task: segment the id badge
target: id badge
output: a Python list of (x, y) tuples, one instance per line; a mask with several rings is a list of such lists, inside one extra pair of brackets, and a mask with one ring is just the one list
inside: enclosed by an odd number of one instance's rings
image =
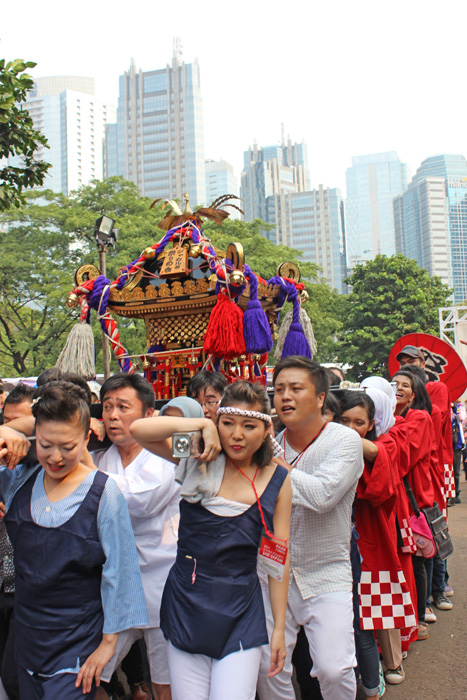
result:
[(264, 573), (280, 582), (283, 580), (284, 570), (287, 558), (288, 548), (286, 545), (267, 536), (263, 530), (260, 545), (258, 559), (259, 569)]

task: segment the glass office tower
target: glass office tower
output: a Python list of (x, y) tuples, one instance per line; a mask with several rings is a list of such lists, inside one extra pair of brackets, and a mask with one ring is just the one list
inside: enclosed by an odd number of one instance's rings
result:
[(318, 188), (305, 192), (276, 194), (266, 198), (267, 221), (275, 226), (268, 236), (274, 243), (286, 245), (303, 251), (303, 260), (315, 263), (321, 267), (320, 277), (326, 278), (330, 286), (342, 293), (347, 292), (343, 281), (347, 273), (346, 264), (343, 205), (341, 191), (336, 188), (324, 188), (321, 184)]
[(307, 146), (303, 143), (292, 143), (290, 138), (286, 144), (259, 148), (256, 144), (244, 153), (244, 167), (241, 178), (241, 194), (245, 220), (252, 221), (257, 218), (267, 221), (267, 213), (265, 203), (266, 198), (274, 194), (309, 191), (310, 187), (310, 180), (308, 166)]
[(33, 120), (35, 128), (47, 137), (49, 148), (40, 146), (36, 153), (36, 157), (52, 164), (47, 174), (43, 187), (67, 194), (94, 179), (103, 179), (103, 144), (105, 128), (108, 123), (115, 120), (115, 108), (96, 99), (94, 92), (94, 79), (76, 76), (55, 76), (35, 79), (34, 90), (28, 94), (25, 105)]
[(119, 80), (119, 96), (116, 127), (110, 127), (106, 133), (105, 170), (107, 176), (122, 175), (137, 184), (141, 194), (152, 197), (173, 198), (183, 199), (184, 193), (188, 192), (192, 206), (206, 203), (203, 116), (199, 63), (185, 64), (175, 52), (172, 63), (163, 69), (145, 72), (137, 70), (133, 61), (129, 70)]
[(345, 219), (347, 258), (347, 265), (351, 269), (357, 264), (373, 259), (378, 254), (391, 255), (395, 253), (395, 244), (393, 210), (393, 198), (405, 191), (407, 184), (407, 165), (401, 162), (394, 151), (369, 155), (352, 157), (352, 167), (346, 171), (347, 198), (345, 204)]
[[(402, 202), (397, 201), (394, 206), (403, 210), (400, 219), (400, 232), (398, 236), (398, 249), (406, 255), (415, 259), (432, 274), (438, 274), (450, 285), (454, 288), (454, 302), (459, 303), (467, 301), (467, 159), (461, 155), (438, 155), (426, 159), (417, 170), (409, 188), (410, 193), (421, 191), (429, 186), (437, 193), (428, 199), (427, 203), (419, 196), (416, 202), (420, 212), (419, 216), (421, 223), (419, 232), (415, 230), (407, 213), (409, 200), (404, 198)], [(425, 263), (426, 250), (432, 246), (434, 259), (438, 265), (431, 267)], [(431, 240), (426, 233), (429, 221), (433, 221)], [(448, 267), (448, 276), (442, 272)], [(418, 243), (414, 247), (414, 239)]]

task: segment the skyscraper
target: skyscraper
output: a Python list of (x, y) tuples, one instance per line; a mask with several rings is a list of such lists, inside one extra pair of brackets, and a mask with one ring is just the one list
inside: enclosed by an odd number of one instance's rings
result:
[(307, 146), (303, 143), (294, 143), (293, 145), (289, 138), (287, 144), (259, 148), (256, 144), (244, 153), (244, 167), (241, 178), (241, 194), (245, 219), (247, 221), (253, 221), (256, 217), (266, 221), (267, 214), (265, 206), (266, 198), (275, 194), (306, 191), (310, 189), (310, 181), (308, 167)]
[(343, 280), (346, 276), (346, 262), (344, 232), (343, 203), (340, 190), (327, 188), (310, 189), (307, 150), (305, 143), (292, 143), (289, 138), (287, 144), (260, 148), (256, 145), (244, 153), (244, 166), (241, 191), (246, 222), (259, 218), (273, 227), (265, 235), (276, 244), (286, 245), (303, 251), (303, 260), (318, 264), (322, 269), (321, 275), (327, 279), (331, 287), (344, 292)]
[(41, 77), (35, 80), (34, 89), (27, 97), (26, 106), (34, 122), (35, 127), (47, 137), (50, 149), (40, 147), (37, 152), (37, 157), (51, 163), (52, 167), (48, 172), (43, 187), (66, 194), (93, 179), (103, 179), (103, 144), (105, 125), (115, 119), (115, 108), (96, 99), (93, 78), (67, 76)]
[(347, 256), (347, 266), (352, 269), (356, 264), (372, 259), (378, 254), (392, 255), (395, 251), (395, 245), (393, 211), (393, 198), (405, 191), (407, 184), (407, 165), (401, 162), (395, 152), (386, 152), (352, 158), (352, 166), (346, 172), (347, 197), (345, 205), (345, 221)]
[(134, 182), (142, 195), (183, 199), (184, 193), (188, 192), (191, 205), (206, 203), (203, 116), (200, 82), (200, 72), (198, 63), (184, 64), (176, 50), (171, 64), (162, 69), (145, 72), (136, 69), (134, 62), (119, 80), (119, 95), (116, 125), (109, 126), (106, 133), (105, 166), (106, 176), (121, 175)]
[(394, 199), (394, 217), (396, 252), (415, 260), (432, 275), (440, 276), (445, 283), (451, 286), (452, 280), (448, 209), (447, 205), (445, 179), (438, 177), (428, 177), (411, 183), (406, 192)]
[[(219, 197), (226, 194), (239, 195), (237, 179), (234, 174), (233, 168), (230, 164), (223, 160), (216, 161), (212, 160), (205, 161), (206, 179), (206, 203), (209, 204)], [(242, 216), (235, 208), (227, 208), (231, 219), (238, 219)], [(237, 205), (242, 209), (241, 202), (236, 202)]]
[(326, 278), (330, 286), (342, 293), (345, 292), (343, 281), (347, 274), (346, 263), (344, 228), (343, 201), (340, 190), (335, 188), (324, 188), (321, 184), (318, 188), (310, 191), (275, 194), (266, 198), (267, 221), (275, 226), (269, 237), (277, 244), (283, 244), (303, 251), (303, 260), (315, 263), (322, 268), (321, 276)]
[[(394, 203), (395, 209), (402, 209), (402, 213), (398, 246), (401, 252), (416, 260), (432, 274), (438, 274), (449, 284), (453, 286), (455, 303), (464, 302), (467, 298), (467, 159), (461, 155), (440, 155), (427, 158), (417, 170), (409, 188), (411, 193), (422, 192), (430, 187), (439, 193), (429, 199), (429, 208), (419, 214), (422, 224), (419, 234), (414, 228), (409, 217), (403, 213), (409, 208), (409, 199)], [(426, 249), (432, 246), (434, 260), (437, 265), (431, 269), (426, 263)], [(433, 221), (431, 238), (423, 235), (427, 228), (427, 220)], [(442, 273), (445, 268), (449, 268), (450, 277)], [(422, 238), (417, 240), (418, 248), (414, 246), (413, 241), (418, 236)]]

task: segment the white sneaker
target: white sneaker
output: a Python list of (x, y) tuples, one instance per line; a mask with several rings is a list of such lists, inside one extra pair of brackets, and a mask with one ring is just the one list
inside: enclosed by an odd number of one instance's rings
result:
[(402, 665), (401, 665), (395, 669), (387, 669), (384, 674), (386, 683), (393, 684), (398, 684), (402, 683), (405, 679), (405, 673), (403, 669)]
[(435, 623), (437, 619), (437, 618), (432, 608), (428, 606), (427, 608), (426, 606), (425, 621), (428, 623)]

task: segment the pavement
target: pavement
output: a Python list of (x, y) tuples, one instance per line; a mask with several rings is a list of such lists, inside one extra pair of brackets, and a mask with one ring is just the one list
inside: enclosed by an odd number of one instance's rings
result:
[(388, 684), (385, 696), (389, 700), (467, 700), (467, 508), (467, 481), (460, 481), (463, 492), (460, 496), (463, 502), (448, 509), (449, 528), (454, 547), (454, 552), (447, 562), (451, 585), (454, 590), (454, 596), (448, 599), (455, 605), (451, 611), (441, 611), (433, 608), (438, 620), (429, 626), (430, 638), (423, 641), (417, 641), (411, 645), (407, 659), (403, 663), (406, 676), (405, 681), (397, 686)]

